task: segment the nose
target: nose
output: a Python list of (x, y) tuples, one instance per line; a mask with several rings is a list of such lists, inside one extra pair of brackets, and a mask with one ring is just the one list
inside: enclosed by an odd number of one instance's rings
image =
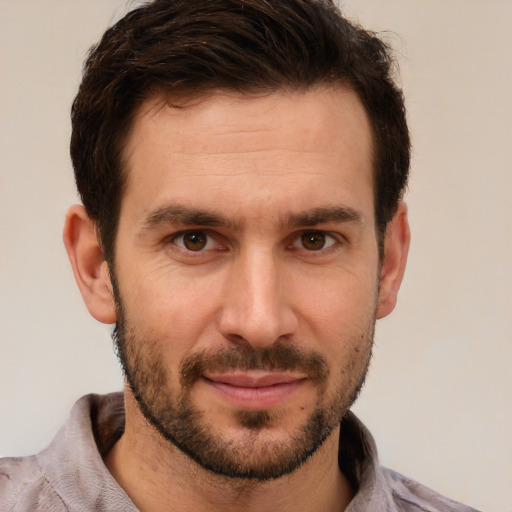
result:
[(222, 335), (232, 343), (249, 345), (256, 349), (262, 349), (279, 340), (290, 339), (296, 332), (298, 321), (296, 313), (292, 307), (291, 300), (291, 291), (287, 284), (287, 271), (272, 255), (260, 250), (240, 256), (230, 267), (220, 314), (219, 327)]

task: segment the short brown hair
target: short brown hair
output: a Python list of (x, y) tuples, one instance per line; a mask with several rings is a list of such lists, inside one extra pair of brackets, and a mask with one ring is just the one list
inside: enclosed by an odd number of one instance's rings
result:
[(320, 85), (341, 84), (352, 88), (359, 96), (369, 115), (373, 131), (375, 176), (374, 183), (376, 224), (381, 244), (387, 223), (392, 219), (407, 183), (410, 155), (410, 145), (402, 93), (393, 80), (393, 59), (388, 46), (372, 33), (363, 29), (344, 18), (331, 0), (156, 0), (132, 11), (106, 31), (98, 45), (92, 48), (84, 66), (83, 79), (72, 107), (71, 154), (78, 191), (88, 214), (97, 224), (106, 261), (113, 262), (115, 240), (125, 177), (123, 173), (123, 148), (137, 106), (159, 89), (169, 96), (193, 94), (219, 89), (245, 93), (272, 91), (284, 88), (303, 90)]

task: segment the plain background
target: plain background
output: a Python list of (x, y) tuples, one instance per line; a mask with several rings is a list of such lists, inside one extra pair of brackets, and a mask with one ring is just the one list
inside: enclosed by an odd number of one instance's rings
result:
[[(411, 184), (408, 199), (413, 237), (408, 269), (396, 312), (377, 325), (375, 354), (367, 385), (355, 409), (376, 436), (382, 462), (454, 498), (489, 512), (512, 511), (512, 198), (512, 92), (512, 2), (508, 0), (353, 0), (342, 3), (346, 14), (382, 35), (397, 49), (414, 147)], [(70, 105), (80, 79), (81, 65), (88, 47), (98, 39), (108, 25), (136, 4), (119, 0), (0, 0), (0, 404), (0, 453), (7, 456), (34, 453), (47, 444), (77, 398), (83, 394), (121, 389), (122, 381), (110, 339), (110, 329), (92, 320), (81, 302), (61, 241), (61, 231), (67, 206), (77, 201), (68, 154)]]

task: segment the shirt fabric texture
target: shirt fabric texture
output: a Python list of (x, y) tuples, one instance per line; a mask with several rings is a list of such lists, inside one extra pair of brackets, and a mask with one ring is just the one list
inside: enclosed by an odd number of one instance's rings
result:
[[(111, 512), (134, 512), (138, 510), (107, 469), (102, 459), (122, 435), (124, 428), (124, 410), (122, 393), (113, 393), (106, 395), (86, 395), (75, 404), (68, 419), (48, 447), (36, 455), (25, 457), (0, 459), (0, 512), (11, 512), (82, 512), (86, 511)], [(350, 411), (342, 421), (338, 459), (342, 470), (357, 491), (345, 512), (478, 512), (472, 508), (456, 502), (398, 473), (383, 467), (379, 464), (374, 440), (368, 430)]]

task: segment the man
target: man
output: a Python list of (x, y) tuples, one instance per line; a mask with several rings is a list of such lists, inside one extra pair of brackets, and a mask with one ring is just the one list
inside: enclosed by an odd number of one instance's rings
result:
[(73, 129), (71, 149), (77, 185), (84, 205), (69, 209), (63, 237), (80, 291), (92, 316), (103, 323), (115, 323), (115, 341), (126, 379), (124, 395), (88, 396), (76, 403), (70, 418), (48, 448), (32, 458), (3, 460), (0, 476), (2, 510), (306, 510), (471, 510), (379, 465), (371, 435), (349, 410), (362, 386), (370, 360), (375, 320), (393, 311), (408, 255), (409, 233), (406, 208), (402, 200), (409, 167), (409, 141), (402, 98), (391, 77), (392, 62), (387, 47), (373, 35), (348, 23), (328, 0), (194, 0), (158, 0), (131, 12), (107, 32), (89, 57), (72, 113)]

